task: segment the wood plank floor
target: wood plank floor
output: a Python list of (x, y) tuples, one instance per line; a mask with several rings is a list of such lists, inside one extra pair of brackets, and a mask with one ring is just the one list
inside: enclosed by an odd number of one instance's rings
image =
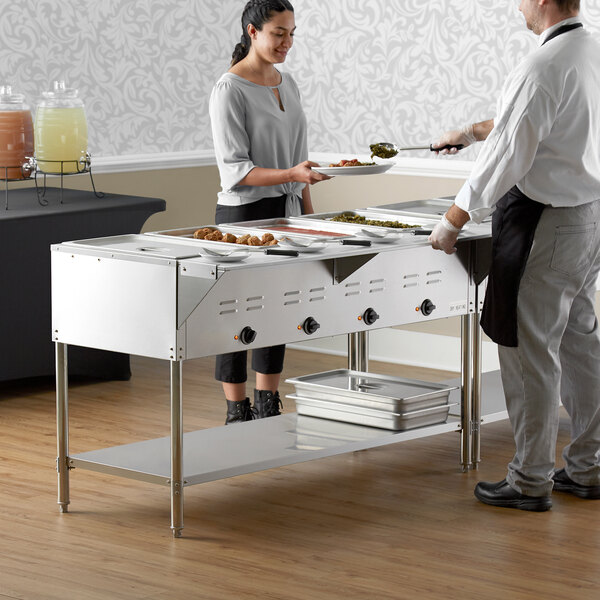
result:
[[(56, 502), (54, 389), (52, 380), (0, 384), (0, 599), (40, 600), (313, 599), (323, 600), (385, 599), (597, 599), (600, 595), (600, 503), (555, 493), (553, 510), (541, 514), (487, 507), (474, 500), (472, 490), (477, 480), (501, 480), (514, 449), (508, 421), (488, 425), (483, 428), (483, 462), (478, 472), (460, 472), (458, 434), (451, 433), (186, 488), (184, 538), (173, 540), (169, 526), (168, 488), (75, 469), (71, 474), (71, 512), (60, 515)], [(159, 361), (132, 358), (133, 378), (128, 382), (73, 382), (70, 389), (70, 451), (75, 453), (169, 434), (168, 365)], [(212, 378), (213, 360), (188, 361), (184, 366), (184, 422), (186, 431), (223, 424), (225, 402)], [(288, 350), (286, 377), (346, 366), (342, 358)], [(454, 375), (373, 363), (370, 370), (438, 381)], [(568, 419), (562, 415), (558, 446), (568, 439)], [(291, 401), (284, 400), (286, 412), (295, 410)], [(283, 384), (283, 394), (294, 391)]]

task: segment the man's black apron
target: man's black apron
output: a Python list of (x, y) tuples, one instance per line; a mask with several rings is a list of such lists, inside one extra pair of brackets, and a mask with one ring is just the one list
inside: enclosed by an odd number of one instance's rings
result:
[[(531, 200), (515, 185), (497, 204), (492, 220), (492, 259), (481, 320), (481, 325), (486, 334), (496, 343), (505, 346), (514, 347), (518, 346), (517, 316), (517, 302), (520, 283), (531, 249), (536, 229), (545, 205)], [(561, 34), (582, 26), (581, 22), (560, 27), (545, 40), (544, 44)]]

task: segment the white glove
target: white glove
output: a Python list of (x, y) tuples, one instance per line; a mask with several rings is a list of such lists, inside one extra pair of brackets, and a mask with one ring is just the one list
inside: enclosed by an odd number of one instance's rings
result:
[(442, 250), (447, 254), (454, 254), (457, 250), (455, 246), (458, 236), (461, 230), (450, 223), (444, 215), (439, 223), (434, 228), (428, 239), (428, 240), (432, 245), (433, 249)]
[[(462, 145), (466, 147), (478, 141), (475, 137), (472, 124), (463, 126), (460, 130), (453, 130), (445, 132), (437, 142), (432, 145), (434, 149), (448, 145)], [(459, 150), (455, 148), (447, 149), (441, 150), (438, 152), (444, 155), (449, 154), (456, 154)]]

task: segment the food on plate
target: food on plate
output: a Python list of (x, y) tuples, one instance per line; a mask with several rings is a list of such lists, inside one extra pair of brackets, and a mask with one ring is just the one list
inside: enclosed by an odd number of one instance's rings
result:
[(224, 233), (215, 228), (205, 227), (194, 231), (193, 238), (203, 240), (254, 246), (272, 246), (278, 244), (278, 240), (270, 233), (265, 233), (262, 237), (262, 239), (257, 236), (253, 236), (250, 234), (244, 234), (239, 237), (231, 233)]
[(330, 164), (329, 167), (344, 167), (365, 166), (371, 166), (377, 164), (373, 162), (361, 162), (356, 159), (351, 159), (349, 160), (342, 160), (336, 164)]
[(349, 213), (342, 213), (331, 218), (332, 221), (350, 223), (365, 225), (378, 226), (392, 228), (398, 228), (402, 229), (409, 228), (417, 228), (422, 225), (408, 224), (397, 221), (393, 221), (389, 220), (387, 221), (368, 219), (366, 217)]
[(388, 145), (380, 143), (372, 144), (369, 146), (371, 151), (371, 159), (375, 156), (384, 159), (392, 158), (397, 155), (397, 150), (396, 150)]

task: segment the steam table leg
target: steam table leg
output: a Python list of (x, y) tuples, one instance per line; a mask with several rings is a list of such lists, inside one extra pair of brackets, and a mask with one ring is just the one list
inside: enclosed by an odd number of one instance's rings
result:
[(172, 361), (170, 365), (171, 391), (171, 478), (170, 482), (171, 496), (171, 528), (175, 538), (181, 537), (183, 526), (183, 430), (182, 403), (182, 361)]
[(471, 429), (472, 417), (472, 403), (473, 363), (472, 356), (473, 352), (472, 343), (472, 338), (473, 321), (471, 315), (468, 314), (461, 317), (461, 349), (462, 357), (461, 376), (462, 380), (461, 385), (461, 463), (463, 471), (467, 471), (472, 465), (472, 433)]
[(68, 506), (70, 502), (69, 495), (69, 478), (68, 455), (68, 370), (67, 345), (60, 343), (56, 343), (56, 398), (57, 438), (57, 461), (58, 483), (58, 503), (60, 507), (60, 511), (64, 513), (68, 512)]
[(471, 430), (472, 444), (472, 463), (473, 469), (477, 470), (481, 459), (480, 437), (481, 425), (481, 399), (482, 377), (482, 335), (478, 320), (480, 315), (478, 312), (471, 315), (472, 320), (473, 344), (473, 379), (472, 402), (471, 412), (472, 416)]

